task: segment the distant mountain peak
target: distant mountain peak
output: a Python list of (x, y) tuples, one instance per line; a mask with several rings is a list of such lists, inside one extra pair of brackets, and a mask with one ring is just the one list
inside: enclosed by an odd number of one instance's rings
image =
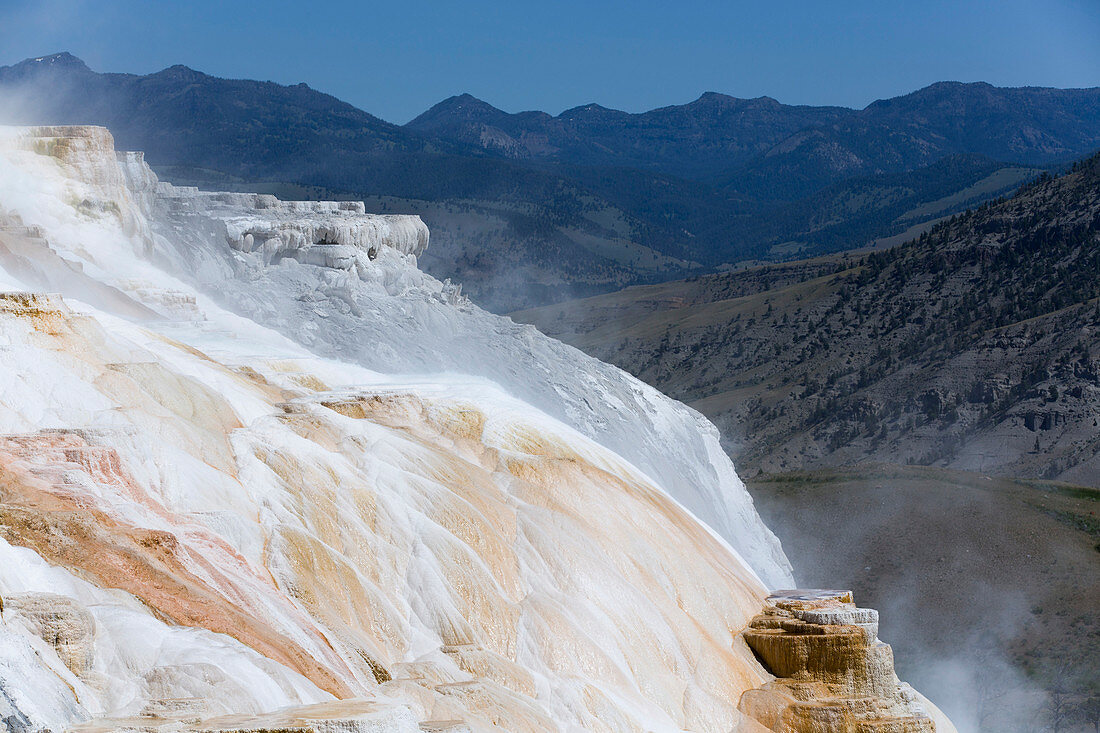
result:
[(27, 70), (52, 68), (53, 69), (66, 69), (90, 71), (89, 67), (80, 59), (68, 52), (60, 52), (44, 56), (28, 58), (14, 65), (14, 68)]
[(997, 87), (985, 81), (965, 82), (948, 80), (935, 82), (907, 94), (885, 99), (878, 99), (868, 105), (867, 110), (890, 108), (915, 103), (923, 103), (931, 99), (959, 99), (976, 98), (980, 96), (987, 98), (991, 95), (1004, 96), (1019, 88), (1005, 87)]
[(177, 64), (166, 68), (154, 75), (167, 78), (189, 80), (199, 80), (208, 78), (208, 75), (182, 64)]
[(738, 106), (773, 107), (781, 107), (781, 103), (769, 96), (762, 96), (754, 98), (741, 98), (718, 92), (706, 91), (695, 100), (684, 107), (696, 107), (719, 106), (723, 107)]
[(629, 113), (603, 106), (597, 103), (588, 103), (565, 110), (557, 118), (567, 120), (579, 117), (587, 120), (591, 120), (605, 118), (609, 116), (620, 117), (618, 116), (627, 117)]
[(487, 104), (487, 103), (471, 94), (467, 92), (462, 93), (451, 97), (443, 101), (455, 103), (468, 103)]
[(494, 106), (483, 100), (465, 91), (464, 93), (450, 97), (440, 102), (436, 107), (444, 106), (453, 108), (470, 107), (497, 110)]
[(419, 124), (425, 124), (436, 120), (447, 119), (459, 119), (468, 122), (482, 122), (488, 119), (507, 114), (492, 105), (468, 93), (463, 93), (445, 99), (433, 106), (408, 124), (414, 128)]
[(984, 81), (965, 82), (952, 80), (942, 80), (929, 85), (925, 88), (928, 89), (965, 88), (963, 87), (976, 88), (994, 88), (992, 84)]

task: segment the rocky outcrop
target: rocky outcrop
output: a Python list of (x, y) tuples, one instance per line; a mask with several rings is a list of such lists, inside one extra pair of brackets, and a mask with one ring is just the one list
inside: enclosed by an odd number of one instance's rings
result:
[(362, 201), (283, 201), (271, 195), (221, 192), (205, 192), (195, 188), (159, 183), (155, 191), (159, 201), (172, 216), (179, 217), (194, 214), (224, 223), (226, 242), (235, 250), (246, 253), (259, 252), (267, 265), (289, 258), (302, 263), (344, 270), (367, 271), (386, 247), (402, 255), (418, 256), (427, 248), (430, 232), (418, 215), (367, 215)]
[(773, 592), (761, 614), (755, 617), (743, 634), (746, 642), (776, 679), (759, 688), (743, 693), (738, 709), (752, 721), (742, 724), (742, 732), (764, 729), (782, 733), (943, 733), (951, 727), (937, 729), (935, 720), (914, 690), (896, 678), (891, 647), (878, 639), (878, 614), (876, 610), (856, 607), (850, 591), (800, 590)]
[(91, 668), (94, 652), (95, 622), (90, 613), (78, 603), (67, 597), (51, 593), (20, 593), (7, 595), (3, 599), (3, 614), (6, 622), (20, 622), (26, 625), (33, 633), (52, 646), (65, 666), (78, 676), (83, 675)]

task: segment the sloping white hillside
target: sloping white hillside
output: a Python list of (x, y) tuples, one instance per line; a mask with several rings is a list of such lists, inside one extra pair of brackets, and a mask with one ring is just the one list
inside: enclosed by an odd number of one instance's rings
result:
[(207, 194), (160, 185), (136, 154), (115, 155), (109, 133), (96, 127), (5, 130), (0, 145), (0, 460), (0, 715), (12, 730), (178, 725), (200, 720), (212, 728), (287, 727), (301, 720), (357, 721), (360, 730), (632, 730), (728, 731), (737, 724), (739, 695), (769, 678), (739, 636), (772, 585), (789, 584), (789, 567), (703, 418), (616, 369), (477, 307), (414, 267), (428, 234), (417, 218), (369, 218), (353, 205), (287, 204), (268, 197)]

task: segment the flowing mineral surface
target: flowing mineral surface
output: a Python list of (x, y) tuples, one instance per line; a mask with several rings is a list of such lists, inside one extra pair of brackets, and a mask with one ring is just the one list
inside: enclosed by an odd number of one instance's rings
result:
[[(748, 625), (767, 607), (767, 587), (791, 585), (790, 567), (719, 446), (717, 432), (701, 416), (610, 366), (470, 304), (453, 284), (435, 281), (415, 267), (430, 237), (419, 217), (371, 216), (356, 202), (285, 202), (263, 195), (203, 192), (160, 183), (138, 153), (116, 153), (109, 132), (93, 127), (0, 129), (0, 719), (7, 730), (602, 731), (757, 731), (774, 703), (747, 696), (781, 694)], [(883, 668), (858, 681), (828, 666), (823, 694), (892, 693)], [(837, 618), (829, 607), (801, 623), (852, 628), (850, 647), (875, 648), (866, 616)]]

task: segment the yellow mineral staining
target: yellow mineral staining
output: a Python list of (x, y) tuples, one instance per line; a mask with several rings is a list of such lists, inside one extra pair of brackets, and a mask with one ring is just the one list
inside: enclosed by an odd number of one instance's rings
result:
[(244, 365), (232, 367), (233, 371), (249, 380), (251, 382), (258, 385), (266, 386), (270, 384), (266, 378), (259, 372), (251, 366)]
[(71, 312), (59, 296), (37, 293), (17, 293), (0, 293), (0, 316), (10, 316), (19, 318), (30, 324), (35, 332), (50, 335), (58, 335), (63, 332), (72, 316)]
[[(451, 533), (459, 541), (472, 549), (475, 555), (483, 561), (491, 573), (498, 588), (509, 601), (518, 602), (522, 597), (518, 562), (511, 545), (516, 535), (516, 519), (514, 511), (503, 501), (493, 505), (489, 502), (479, 501), (478, 488), (492, 488), (490, 476), (480, 482), (474, 482), (467, 477), (466, 482), (450, 484), (456, 488), (451, 492), (437, 492), (426, 512), (433, 521)], [(493, 512), (488, 517), (483, 511)]]
[(431, 411), (431, 422), (442, 434), (447, 435), (455, 439), (462, 439), (480, 441), (484, 433), (486, 418), (482, 412), (472, 406), (454, 405), (456, 406), (445, 406)]
[(92, 149), (114, 151), (113, 137), (107, 128), (93, 125), (46, 125), (29, 128), (33, 135), (30, 139), (36, 148), (40, 146), (45, 151), (38, 154), (63, 160), (75, 151), (86, 151)]
[(744, 639), (777, 679), (742, 695), (738, 708), (747, 717), (739, 731), (769, 730), (781, 733), (866, 733), (889, 730), (893, 733), (934, 733), (937, 727), (912, 690), (895, 678), (891, 648), (877, 639), (878, 614), (872, 610), (856, 608), (849, 591), (784, 591), (769, 597), (767, 605), (744, 632)]
[(369, 399), (357, 399), (323, 400), (319, 403), (325, 407), (346, 417), (354, 419), (366, 419), (370, 413), (370, 409), (373, 405), (381, 403), (381, 398), (377, 398)]
[(156, 340), (171, 346), (203, 361), (212, 364), (216, 363), (213, 359), (203, 352), (194, 347), (159, 333), (150, 333), (149, 335)]
[(445, 644), (452, 645), (479, 643), (498, 654), (512, 658), (516, 655), (517, 629), (520, 613), (519, 607), (501, 594), (487, 571), (484, 560), (476, 557), (470, 547), (457, 541), (448, 541), (436, 548), (440, 558), (440, 570), (451, 601), (458, 614), (449, 613), (441, 617), (441, 635)]
[[(722, 543), (642, 475), (599, 447), (549, 422), (496, 416), (474, 401), (391, 391), (327, 392), (295, 361), (226, 366), (181, 343), (176, 353), (185, 370), (108, 336), (95, 319), (71, 314), (60, 300), (34, 296), (0, 298), (0, 316), (91, 385), (131, 427), (133, 437), (106, 436), (100, 446), (78, 432), (40, 432), (1, 444), (0, 535), (103, 587), (122, 589), (140, 599), (162, 620), (230, 635), (341, 698), (376, 691), (419, 701), (421, 720), (466, 720), (472, 729), (554, 730), (546, 699), (565, 706), (590, 730), (643, 730), (653, 715), (690, 730), (730, 730), (741, 691), (763, 685), (767, 676), (737, 635), (764, 598), (764, 589)], [(214, 532), (165, 506), (158, 490), (132, 477), (120, 455), (105, 446), (159, 441), (198, 460), (236, 495), (217, 511), (238, 510), (258, 539), (240, 552)], [(119, 519), (111, 502), (121, 496), (155, 520), (155, 529)], [(176, 348), (176, 342), (156, 337), (157, 348)]]
[[(360, 676), (378, 676), (375, 666), (384, 667), (387, 662), (401, 658), (407, 650), (406, 625), (398, 610), (378, 585), (366, 576), (372, 569), (364, 563), (352, 564), (344, 555), (307, 534), (288, 527), (280, 527), (271, 549), (280, 556), (280, 566), (276, 571), (284, 590), (328, 630), (327, 637), (336, 647), (351, 650), (343, 655), (348, 664), (360, 668)], [(381, 574), (375, 569), (374, 576)]]
[(311, 441), (317, 444), (327, 451), (336, 452), (341, 449), (341, 444), (348, 440), (354, 442), (354, 438), (350, 438), (334, 424), (312, 413), (302, 406), (289, 403), (282, 403), (277, 405), (281, 412), (276, 417), (298, 436)]
[(315, 375), (305, 372), (294, 373), (288, 371), (290, 365), (284, 362), (277, 362), (275, 366), (269, 365), (275, 373), (269, 376), (263, 374), (251, 365), (235, 365), (231, 367), (233, 371), (251, 382), (255, 385), (265, 387), (265, 393), (271, 401), (275, 402), (329, 390), (328, 386)]
[[(79, 447), (75, 435), (63, 433), (45, 433), (34, 440), (6, 440), (0, 447), (0, 535), (10, 544), (29, 547), (51, 563), (62, 566), (103, 587), (121, 589), (142, 600), (159, 618), (182, 625), (202, 627), (235, 637), (260, 652), (301, 672), (322, 688), (339, 695), (349, 692), (342, 679), (293, 641), (269, 626), (264, 618), (235, 603), (189, 570), (196, 558), (172, 532), (130, 526), (90, 505), (87, 498), (73, 498), (70, 491), (49, 482), (51, 474), (38, 468), (51, 466), (48, 444), (55, 441), (68, 457)], [(240, 562), (227, 551), (217, 566), (229, 569)], [(208, 546), (218, 546), (217, 538), (209, 538)], [(79, 465), (80, 461), (69, 461), (70, 468)]]
[(572, 448), (563, 442), (542, 434), (528, 426), (520, 425), (514, 425), (505, 433), (501, 436), (503, 447), (520, 454), (566, 461), (576, 461), (581, 459)]
[[(146, 733), (192, 731), (204, 733), (325, 733), (391, 730), (405, 730), (411, 722), (410, 715), (391, 701), (356, 698), (318, 704), (292, 707), (265, 714), (229, 714), (205, 719), (200, 722), (186, 706), (188, 700), (166, 701), (177, 703), (174, 711), (163, 710), (147, 710), (141, 717), (96, 719), (90, 722), (70, 728), (68, 733), (118, 733), (122, 731)], [(234, 680), (228, 680), (227, 685), (232, 686)]]
[(12, 292), (0, 293), (0, 312), (11, 314), (17, 316), (33, 316), (48, 313), (59, 316), (63, 318), (71, 313), (60, 297), (42, 293)]
[[(469, 715), (471, 700), (491, 711), (498, 686), (515, 713), (513, 696), (534, 697), (534, 681), (517, 661), (520, 624), (548, 667), (566, 678), (591, 680), (592, 719), (607, 717), (613, 704), (597, 690), (630, 688), (633, 684), (678, 725), (703, 729), (736, 718), (735, 703), (743, 690), (763, 684), (766, 677), (744, 645), (733, 641), (764, 595), (761, 586), (737, 564), (731, 564), (728, 548), (631, 469), (603, 459), (596, 464), (559, 437), (523, 423), (491, 427), (484, 412), (462, 401), (429, 400), (410, 394), (317, 395), (315, 402), (330, 411), (328, 419), (310, 409), (308, 397), (290, 403), (281, 418), (299, 435), (357, 462), (357, 451), (378, 451), (369, 439), (335, 441), (331, 428), (346, 419), (388, 430), (390, 444), (399, 435), (399, 450), (386, 449), (386, 460), (402, 471), (403, 495), (426, 519), (417, 539), (433, 557), (439, 585), (424, 584), (419, 615), (443, 641), (443, 652), (476, 682), (437, 683), (449, 698), (461, 698)], [(310, 534), (326, 541), (312, 545), (301, 536), (285, 584), (329, 628), (355, 628), (354, 608), (370, 608), (366, 586), (323, 555), (340, 547), (320, 515), (309, 520)], [(348, 496), (373, 490), (355, 475), (341, 476), (338, 499), (327, 479), (287, 469), (285, 456), (261, 455), (292, 491), (327, 509), (322, 513), (350, 532), (358, 520), (349, 513)], [(401, 663), (390, 647), (379, 660), (395, 677), (428, 683), (450, 677), (434, 663)], [(662, 606), (656, 618), (634, 611), (638, 589), (670, 587), (681, 591)], [(609, 640), (585, 635), (590, 612), (611, 618), (621, 658), (608, 655)], [(524, 562), (538, 562), (538, 576), (558, 578), (557, 598), (531, 591), (522, 579)], [(365, 555), (352, 561), (361, 576), (386, 582), (389, 565)], [(413, 552), (407, 537), (393, 534), (377, 554)], [(578, 611), (568, 598), (615, 598)], [(369, 520), (385, 535), (388, 520), (377, 512)], [(445, 706), (434, 716), (462, 712)], [(697, 614), (697, 622), (682, 623), (687, 613)], [(521, 561), (518, 542), (529, 559)], [(696, 558), (689, 568), (682, 558)]]
[[(94, 157), (88, 154), (97, 150), (114, 150), (114, 139), (106, 128), (89, 126), (74, 127), (64, 126), (44, 126), (34, 128), (34, 137), (30, 139), (29, 146), (36, 154), (55, 159), (60, 163), (75, 167), (85, 164)], [(109, 166), (101, 165), (104, 175), (118, 177), (117, 168), (112, 170)]]
[(329, 390), (329, 387), (317, 377), (311, 374), (297, 374), (291, 376), (291, 380), (297, 385), (311, 392), (321, 392)]
[(457, 712), (461, 714), (461, 719), (477, 721), (485, 725), (495, 726), (513, 733), (542, 733), (558, 729), (553, 720), (528, 697), (514, 693), (506, 687), (488, 679), (439, 685), (435, 689), (446, 697), (453, 698), (457, 704)]
[(453, 659), (459, 668), (477, 678), (489, 679), (517, 693), (531, 697), (535, 696), (534, 682), (530, 672), (512, 661), (500, 655), (473, 645), (443, 646), (442, 651)]
[(48, 593), (19, 593), (7, 595), (4, 604), (5, 620), (21, 622), (54, 648), (63, 664), (78, 676), (82, 676), (91, 668), (94, 654), (95, 621), (86, 609), (67, 597)]

